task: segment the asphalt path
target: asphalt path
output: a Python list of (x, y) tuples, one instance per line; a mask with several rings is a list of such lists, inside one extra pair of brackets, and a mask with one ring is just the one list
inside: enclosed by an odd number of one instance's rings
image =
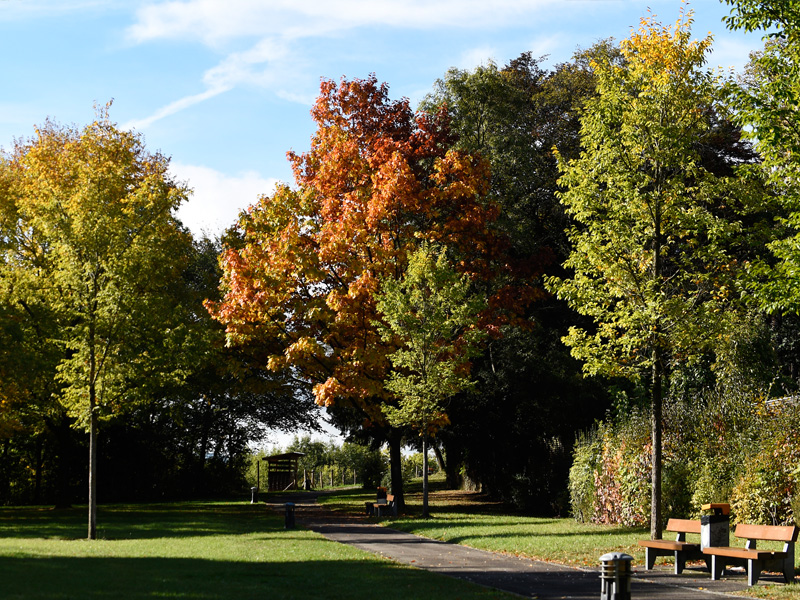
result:
[[(601, 590), (599, 566), (595, 569), (577, 568), (476, 549), (430, 539), (400, 531), (372, 522), (365, 516), (342, 514), (326, 510), (316, 502), (316, 495), (304, 493), (271, 500), (268, 508), (283, 514), (285, 502), (294, 502), (296, 524), (314, 531), (333, 541), (350, 545), (401, 563), (534, 599), (553, 599), (598, 600)], [(712, 600), (716, 597), (744, 598), (736, 593), (747, 589), (745, 574), (735, 572), (719, 581), (712, 581), (707, 571), (699, 568), (687, 568), (682, 575), (674, 575), (671, 565), (646, 571), (643, 565), (633, 565), (631, 595), (632, 599), (648, 599)], [(762, 580), (766, 583), (783, 580), (766, 574)]]

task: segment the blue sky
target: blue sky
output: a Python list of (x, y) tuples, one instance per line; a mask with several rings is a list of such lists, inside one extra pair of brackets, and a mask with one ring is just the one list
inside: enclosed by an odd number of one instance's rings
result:
[[(321, 78), (364, 77), (372, 73), (389, 84), (392, 98), (409, 97), (415, 106), (449, 67), (472, 68), (491, 59), (501, 65), (523, 52), (550, 56), (549, 65), (568, 60), (577, 47), (587, 47), (602, 38), (624, 39), (650, 7), (663, 23), (673, 22), (679, 14), (680, 0), (148, 0), (0, 0), (0, 49), (4, 57), (0, 71), (0, 147), (9, 149), (15, 137), (31, 137), (35, 125), (50, 117), (61, 123), (82, 125), (93, 120), (93, 106), (114, 99), (111, 117), (121, 125), (144, 133), (147, 147), (172, 157), (173, 173), (195, 190), (193, 198), (181, 209), (180, 216), (197, 234), (204, 229), (213, 235), (233, 223), (239, 210), (254, 202), (259, 194), (270, 192), (276, 180), (291, 182), (286, 150), (306, 151), (314, 128), (309, 113)], [(761, 46), (760, 36), (728, 32), (720, 20), (730, 9), (718, 0), (697, 0), (689, 5), (695, 12), (694, 36), (715, 35), (715, 51), (710, 64), (742, 68), (750, 51)]]

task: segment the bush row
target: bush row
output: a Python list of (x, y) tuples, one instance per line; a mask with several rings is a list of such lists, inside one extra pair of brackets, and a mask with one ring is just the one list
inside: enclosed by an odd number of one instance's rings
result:
[[(768, 401), (762, 396), (728, 390), (708, 394), (691, 402), (671, 399), (665, 405), (662, 480), (662, 505), (664, 518), (698, 518), (703, 504), (711, 502), (731, 503), (733, 522), (772, 524), (800, 523), (800, 400), (794, 397)], [(634, 407), (624, 418), (606, 419), (578, 438), (568, 481), (572, 513), (576, 520), (610, 524), (641, 525), (649, 522), (651, 458), (648, 410)]]

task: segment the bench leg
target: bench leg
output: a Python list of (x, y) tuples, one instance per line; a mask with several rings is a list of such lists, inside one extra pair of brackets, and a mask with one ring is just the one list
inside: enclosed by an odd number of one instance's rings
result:
[(724, 560), (720, 557), (716, 555), (711, 555), (711, 576), (712, 580), (717, 580), (721, 579), (725, 568)]
[(754, 586), (758, 581), (760, 575), (761, 569), (761, 561), (751, 559), (747, 559), (748, 586)]
[(656, 550), (652, 548), (646, 547), (646, 570), (653, 570), (654, 566), (657, 555)]
[(794, 549), (793, 544), (785, 559), (783, 565), (783, 573), (784, 579), (786, 583), (793, 583), (795, 578), (794, 557)]
[(675, 574), (680, 575), (685, 568), (686, 562), (686, 557), (685, 553), (676, 550), (675, 555)]

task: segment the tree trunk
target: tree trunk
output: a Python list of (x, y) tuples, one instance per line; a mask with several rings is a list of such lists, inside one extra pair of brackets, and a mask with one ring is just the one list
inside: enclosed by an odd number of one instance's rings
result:
[(445, 473), (447, 472), (446, 463), (442, 452), (437, 443), (432, 443), (431, 446), (435, 456), (438, 467), (441, 472)]
[(89, 395), (89, 497), (88, 520), (88, 540), (96, 540), (97, 494), (97, 441), (98, 425), (96, 407), (97, 402), (96, 389), (97, 369), (95, 339), (95, 326), (94, 321), (90, 321), (89, 336), (89, 387), (88, 391)]
[(656, 540), (662, 538), (661, 491), (661, 485), (662, 475), (661, 471), (662, 461), (662, 383), (663, 377), (659, 351), (655, 349), (654, 354), (653, 375), (651, 395), (652, 410), (651, 417), (651, 441), (652, 445), (651, 456), (652, 467), (651, 472), (651, 539)]
[(399, 431), (393, 430), (388, 437), (390, 457), (391, 490), (395, 498), (395, 503), (399, 512), (403, 511), (405, 507), (404, 500), (402, 473), (401, 441), (402, 437)]
[(429, 518), (428, 499), (428, 436), (426, 431), (423, 435), (423, 442), (422, 446), (423, 456), (423, 499), (422, 518)]
[(95, 409), (94, 386), (90, 386), (90, 420), (89, 443), (89, 499), (88, 522), (88, 540), (96, 540), (97, 495), (97, 436), (98, 430), (97, 417)]
[[(657, 316), (652, 337), (653, 343), (652, 350), (651, 423), (651, 512), (650, 519), (651, 539), (656, 540), (662, 539), (661, 497), (662, 419), (662, 399), (663, 363), (660, 319)], [(658, 200), (654, 205), (653, 252), (653, 277), (655, 284), (655, 292), (659, 294), (662, 284), (662, 259), (661, 255), (662, 239), (661, 223), (662, 213), (662, 203)], [(661, 178), (659, 173), (657, 180)]]

